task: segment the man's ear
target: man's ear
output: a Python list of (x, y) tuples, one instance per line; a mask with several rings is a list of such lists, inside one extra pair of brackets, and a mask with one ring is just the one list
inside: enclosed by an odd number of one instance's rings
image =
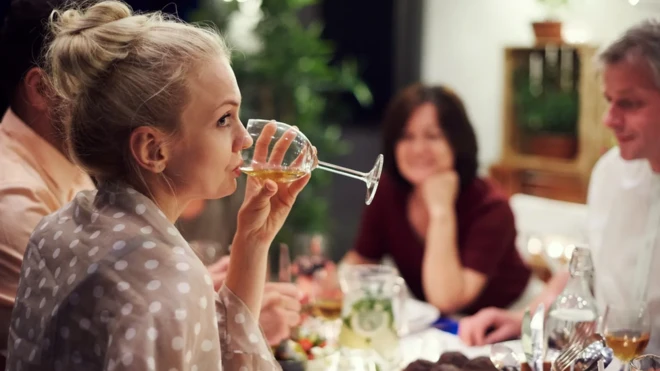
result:
[(142, 126), (133, 130), (130, 137), (129, 143), (132, 156), (140, 168), (156, 174), (161, 173), (165, 170), (168, 161), (170, 157), (169, 148), (166, 144), (166, 135), (156, 128), (148, 126)]

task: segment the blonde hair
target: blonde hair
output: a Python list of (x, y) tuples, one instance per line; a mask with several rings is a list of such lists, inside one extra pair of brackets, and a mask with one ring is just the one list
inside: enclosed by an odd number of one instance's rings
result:
[(175, 133), (179, 127), (181, 114), (189, 99), (187, 81), (188, 75), (201, 65), (217, 57), (229, 58), (229, 52), (223, 39), (215, 30), (193, 26), (158, 12), (140, 15), (136, 14), (124, 3), (117, 1), (102, 1), (85, 9), (77, 8), (52, 12), (50, 19), (52, 39), (45, 53), (45, 67), (57, 99), (61, 103), (68, 149), (72, 158), (91, 175), (102, 181), (141, 175), (128, 147), (132, 130), (141, 126), (152, 126), (166, 133)]

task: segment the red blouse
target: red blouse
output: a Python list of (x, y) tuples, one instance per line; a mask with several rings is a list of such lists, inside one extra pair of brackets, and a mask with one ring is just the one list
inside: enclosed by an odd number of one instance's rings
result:
[[(463, 266), (479, 272), (487, 276), (487, 282), (480, 295), (460, 312), (470, 314), (486, 307), (492, 306), (504, 308), (510, 305), (522, 294), (532, 273), (521, 258), (515, 246), (516, 232), (513, 214), (506, 196), (491, 182), (477, 177), (467, 188), (461, 191), (456, 202), (456, 215), (458, 246), (460, 259)], [(354, 250), (366, 259), (379, 260), (385, 255), (390, 255), (413, 294), (421, 300), (425, 300), (422, 282), (422, 263), (424, 255), (425, 242), (418, 237), (407, 218), (407, 208), (408, 192), (385, 173), (383, 174), (373, 203), (365, 209)]]

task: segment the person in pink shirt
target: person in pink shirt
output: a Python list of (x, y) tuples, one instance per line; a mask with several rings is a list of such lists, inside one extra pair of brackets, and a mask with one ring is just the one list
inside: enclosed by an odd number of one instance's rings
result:
[(43, 72), (34, 64), (43, 43), (44, 30), (41, 25), (58, 1), (12, 1), (0, 35), (0, 102), (5, 102), (9, 107), (0, 106), (0, 112), (4, 112), (0, 126), (0, 350), (6, 349), (9, 322), (19, 280), (19, 275), (27, 242), (34, 228), (43, 217), (57, 210), (72, 199), (80, 191), (95, 188), (93, 181), (64, 155), (63, 142), (60, 136), (61, 123), (49, 110), (49, 103), (44, 94), (45, 86)]

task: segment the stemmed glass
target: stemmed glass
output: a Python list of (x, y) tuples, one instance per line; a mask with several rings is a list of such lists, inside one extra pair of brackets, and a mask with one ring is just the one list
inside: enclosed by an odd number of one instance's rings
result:
[(295, 128), (284, 123), (271, 120), (249, 119), (246, 129), (255, 143), (249, 148), (242, 151), (243, 164), (239, 169), (250, 176), (262, 179), (269, 179), (282, 183), (292, 182), (304, 176), (317, 168), (364, 181), (367, 187), (366, 204), (370, 205), (375, 195), (382, 171), (383, 161), (383, 156), (379, 155), (374, 166), (370, 171), (365, 173), (324, 162), (318, 160), (313, 146), (305, 135)]
[(630, 362), (630, 366), (633, 371), (654, 371), (660, 369), (660, 356), (652, 355), (648, 354), (637, 357)]
[(608, 304), (603, 319), (603, 331), (606, 340), (607, 346), (611, 348), (615, 356), (622, 362), (625, 371), (629, 371), (629, 362), (636, 357), (643, 353), (650, 339), (651, 323), (646, 302), (640, 302), (638, 303), (626, 303)]

